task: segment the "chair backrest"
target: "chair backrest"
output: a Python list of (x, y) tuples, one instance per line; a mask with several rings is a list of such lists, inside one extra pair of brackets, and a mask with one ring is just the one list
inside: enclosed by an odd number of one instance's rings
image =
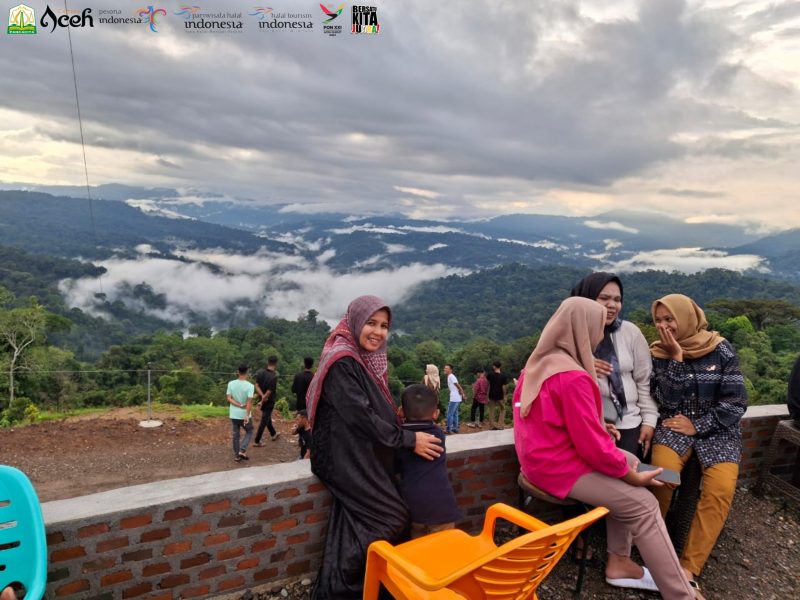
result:
[(21, 583), (26, 591), (25, 600), (39, 600), (44, 596), (47, 574), (47, 550), (44, 521), (37, 495), (27, 476), (16, 468), (0, 465), (0, 590), (13, 583)]
[(518, 600), (535, 598), (535, 590), (563, 556), (572, 542), (585, 528), (609, 512), (604, 508), (597, 508), (589, 512), (564, 522), (533, 532), (521, 536), (504, 544), (482, 559), (482, 563), (470, 572), (447, 586), (451, 590), (455, 591), (472, 600)]

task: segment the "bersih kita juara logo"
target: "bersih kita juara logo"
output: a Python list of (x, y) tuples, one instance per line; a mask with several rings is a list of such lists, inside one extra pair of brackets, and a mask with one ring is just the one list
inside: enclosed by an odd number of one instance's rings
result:
[(20, 4), (10, 9), (9, 14), (9, 22), (7, 30), (8, 34), (16, 35), (23, 34), (36, 34), (37, 32), (34, 9), (23, 4)]
[(380, 25), (377, 16), (377, 6), (352, 5), (352, 21), (351, 34), (376, 34), (380, 32)]

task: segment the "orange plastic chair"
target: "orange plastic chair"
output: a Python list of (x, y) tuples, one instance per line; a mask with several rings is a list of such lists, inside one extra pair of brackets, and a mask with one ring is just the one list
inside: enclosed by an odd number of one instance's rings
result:
[[(477, 536), (471, 536), (460, 530), (454, 529), (435, 533), (395, 546), (385, 541), (376, 541), (369, 546), (363, 600), (377, 600), (381, 583), (396, 599), (461, 600), (510, 600), (537, 599), (536, 590), (582, 530), (607, 514), (608, 510), (601, 507), (567, 521), (551, 526), (506, 504), (498, 503), (488, 509), (482, 530)], [(498, 547), (493, 541), (495, 522), (499, 517), (530, 531)]]

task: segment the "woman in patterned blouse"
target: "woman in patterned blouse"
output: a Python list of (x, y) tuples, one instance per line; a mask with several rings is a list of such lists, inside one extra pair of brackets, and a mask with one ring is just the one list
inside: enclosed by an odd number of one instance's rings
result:
[[(699, 575), (725, 523), (735, 490), (742, 447), (740, 421), (747, 403), (744, 379), (739, 367), (738, 359), (730, 343), (715, 332), (709, 331), (704, 312), (692, 299), (680, 294), (670, 294), (653, 303), (652, 314), (660, 339), (652, 344), (653, 366), (651, 389), (656, 402), (660, 404), (660, 419), (654, 435), (652, 463), (661, 467), (681, 471), (693, 452), (703, 468), (703, 482), (701, 495), (680, 563), (696, 588), (693, 578)], [(654, 490), (664, 516), (669, 506), (673, 490), (665, 486)]]

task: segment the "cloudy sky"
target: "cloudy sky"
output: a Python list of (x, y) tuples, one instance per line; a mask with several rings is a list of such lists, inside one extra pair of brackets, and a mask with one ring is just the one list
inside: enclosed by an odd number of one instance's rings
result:
[[(167, 10), (154, 34), (147, 25), (104, 25), (97, 22), (100, 8), (118, 8), (128, 17), (145, 2), (69, 2), (70, 8), (93, 7), (96, 27), (71, 30), (90, 182), (191, 188), (269, 203), (288, 203), (302, 210), (347, 210), (356, 214), (400, 210), (414, 217), (464, 218), (516, 212), (591, 215), (622, 207), (648, 208), (691, 220), (748, 223), (768, 229), (800, 226), (798, 167), (800, 132), (800, 2), (708, 0), (570, 0), (375, 1), (382, 30), (375, 36), (349, 34), (349, 3), (343, 12), (344, 33), (332, 38), (321, 34), (322, 13), (317, 2), (277, 0), (270, 5), (276, 14), (287, 10), (312, 14), (314, 31), (258, 30), (253, 3), (220, 0), (201, 7), (242, 12), (244, 33), (187, 33), (177, 0), (155, 3)], [(40, 27), (36, 35), (7, 36), (3, 22), (0, 46), (0, 183), (81, 184), (85, 182), (67, 32)], [(40, 19), (47, 2), (28, 0)]]

